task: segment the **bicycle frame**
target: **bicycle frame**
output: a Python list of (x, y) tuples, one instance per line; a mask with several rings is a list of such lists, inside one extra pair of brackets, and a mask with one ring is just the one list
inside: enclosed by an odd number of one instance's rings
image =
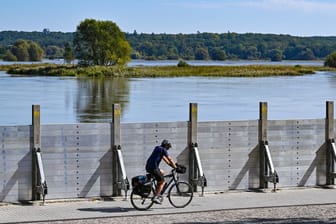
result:
[[(172, 170), (170, 174), (164, 176), (164, 178), (171, 177), (168, 182), (166, 182), (161, 192), (161, 194), (162, 196), (171, 185), (172, 187), (172, 184), (177, 182), (179, 178), (177, 172), (174, 170)], [(155, 183), (155, 190), (157, 186), (156, 180)]]

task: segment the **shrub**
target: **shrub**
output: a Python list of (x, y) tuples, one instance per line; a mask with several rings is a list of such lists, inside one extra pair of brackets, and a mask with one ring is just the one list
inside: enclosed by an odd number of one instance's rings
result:
[(17, 61), (17, 57), (11, 52), (8, 50), (7, 50), (3, 58), (4, 61)]
[(336, 67), (336, 52), (334, 52), (329, 55), (327, 57), (324, 63), (324, 66), (332, 67)]
[(176, 65), (179, 67), (188, 67), (189, 65), (186, 61), (182, 60), (179, 60), (178, 64)]

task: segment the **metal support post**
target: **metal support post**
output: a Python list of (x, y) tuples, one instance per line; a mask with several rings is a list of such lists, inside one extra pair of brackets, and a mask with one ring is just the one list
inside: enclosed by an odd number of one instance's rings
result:
[(48, 189), (46, 180), (43, 166), (42, 159), (41, 150), (39, 149), (36, 151), (37, 165), (39, 176), (39, 180), (40, 180), (38, 184), (36, 189), (39, 194), (42, 195), (43, 205), (45, 201), (45, 199), (46, 194), (48, 194)]
[(266, 160), (264, 151), (263, 146), (263, 142), (267, 142), (267, 102), (260, 102), (259, 107), (259, 156), (259, 188), (264, 189), (264, 188), (268, 188), (268, 184), (264, 177), (267, 172)]
[(197, 176), (198, 178), (196, 163), (195, 157), (194, 150), (195, 143), (197, 143), (197, 104), (195, 103), (190, 103), (189, 106), (189, 116), (188, 137), (189, 157), (189, 182), (192, 186), (193, 187), (193, 191), (196, 192), (197, 190)]
[(120, 131), (121, 127), (120, 120), (121, 111), (120, 106), (119, 104), (113, 104), (112, 113), (113, 111), (112, 118), (112, 140), (111, 138), (112, 146), (112, 172), (113, 192), (113, 196), (120, 196), (121, 194), (121, 189), (124, 189), (125, 193), (125, 200), (127, 197), (127, 192), (129, 189), (129, 182), (127, 176), (121, 149), (121, 136)]
[(336, 158), (335, 151), (334, 128), (334, 106), (332, 101), (327, 101), (326, 104), (326, 121), (325, 128), (326, 132), (325, 135), (325, 139), (327, 147), (326, 150), (326, 185), (334, 185), (335, 183), (335, 162)]
[(207, 185), (207, 180), (204, 174), (204, 173), (200, 157), (198, 149), (198, 144), (196, 143), (194, 144), (192, 144), (193, 149), (196, 162), (197, 166), (198, 175), (197, 178), (198, 180), (197, 185), (200, 186), (202, 190), (202, 194), (200, 195), (204, 196), (204, 187), (208, 186)]
[(194, 191), (196, 192), (197, 190), (197, 186), (200, 186), (202, 189), (202, 197), (204, 194), (204, 189), (207, 185), (207, 181), (205, 176), (204, 173), (198, 149), (197, 138), (197, 104), (195, 103), (190, 103), (189, 108), (189, 124), (188, 135), (189, 157), (189, 181), (192, 185)]
[(121, 189), (120, 184), (121, 182), (119, 174), (120, 174), (119, 168), (117, 151), (120, 146), (120, 117), (121, 113), (120, 106), (119, 104), (113, 104), (112, 107), (112, 137), (111, 141), (112, 145), (112, 172), (113, 196), (120, 196), (121, 194)]
[(48, 192), (48, 190), (45, 175), (42, 160), (41, 149), (40, 122), (40, 106), (38, 105), (33, 105), (32, 108), (32, 143), (32, 199), (33, 201), (37, 200), (41, 200), (41, 196), (42, 194), (43, 203), (43, 205), (45, 201), (45, 197)]
[[(124, 161), (122, 153), (121, 147), (119, 144), (115, 149), (117, 155), (118, 161), (118, 168), (119, 172), (118, 177), (118, 186), (119, 188), (124, 190), (125, 194), (125, 201), (127, 198), (127, 192), (130, 188), (130, 186), (126, 172), (126, 167), (125, 169)], [(120, 185), (121, 182), (121, 187)]]
[(276, 183), (280, 182), (279, 181), (279, 178), (277, 173), (275, 170), (271, 156), (267, 139), (267, 102), (260, 102), (259, 107), (260, 105), (259, 132), (259, 164), (260, 168), (259, 179), (259, 187), (260, 189), (264, 189), (268, 188), (268, 182), (269, 182), (273, 183), (274, 187), (274, 192), (276, 189)]
[(265, 158), (266, 156), (266, 162), (265, 167), (267, 167), (267, 169), (264, 175), (266, 182), (270, 182), (273, 183), (273, 190), (275, 193), (276, 189), (276, 185), (279, 181), (279, 178), (277, 173), (274, 167), (270, 152), (268, 143), (267, 141), (262, 143), (264, 148)]

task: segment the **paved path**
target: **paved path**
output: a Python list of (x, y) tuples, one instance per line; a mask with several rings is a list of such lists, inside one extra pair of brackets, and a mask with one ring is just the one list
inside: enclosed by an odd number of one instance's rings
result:
[(166, 197), (162, 205), (154, 205), (149, 211), (138, 211), (132, 208), (129, 200), (124, 201), (121, 197), (111, 201), (91, 200), (93, 201), (57, 202), (46, 201), (46, 204), (42, 206), (40, 205), (4, 205), (0, 206), (0, 223), (11, 223), (48, 221), (88, 219), (93, 220), (97, 218), (116, 217), (123, 218), (131, 216), (153, 216), (161, 214), (169, 215), (193, 212), (219, 211), (237, 209), (242, 209), (269, 208), (287, 206), (332, 204), (336, 204), (336, 189), (307, 188), (301, 189), (286, 189), (278, 190), (276, 193), (270, 192), (265, 193), (261, 192), (230, 192), (218, 194), (206, 194), (203, 198), (196, 194), (192, 202), (188, 207), (181, 209), (176, 209), (171, 206)]

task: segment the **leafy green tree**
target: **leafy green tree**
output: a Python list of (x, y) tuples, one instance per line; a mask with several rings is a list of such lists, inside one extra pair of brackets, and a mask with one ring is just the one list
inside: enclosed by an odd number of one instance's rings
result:
[(225, 51), (222, 50), (218, 48), (214, 48), (210, 50), (210, 56), (212, 60), (217, 60), (221, 61), (226, 60), (227, 57)]
[(175, 60), (179, 58), (178, 53), (178, 49), (177, 51), (176, 47), (172, 46), (169, 46), (166, 59), (173, 60)]
[(3, 58), (4, 61), (17, 61), (17, 57), (9, 50), (7, 50)]
[(5, 54), (7, 50), (5, 46), (4, 45), (0, 45), (0, 59), (1, 57), (1, 56)]
[(64, 54), (63, 56), (66, 63), (71, 63), (75, 58), (75, 56), (72, 48), (70, 44), (68, 43), (66, 43), (65, 46), (64, 50)]
[(44, 53), (43, 49), (35, 42), (33, 41), (28, 41), (20, 39), (19, 38), (14, 44), (9, 51), (8, 53), (7, 51), (4, 60), (14, 61), (16, 57), (17, 62), (18, 61), (41, 61)]
[(302, 60), (314, 60), (315, 58), (313, 51), (309, 48), (306, 48), (302, 50), (299, 54), (299, 58)]
[(11, 51), (16, 57), (18, 61), (29, 61), (29, 54), (28, 49), (29, 45), (28, 45), (27, 41), (23, 40), (17, 40), (14, 44), (14, 45)]
[(198, 60), (209, 60), (209, 54), (207, 49), (203, 48), (202, 49), (201, 47), (197, 49), (195, 53), (195, 59)]
[(144, 41), (139, 47), (139, 52), (146, 57), (150, 57), (154, 55), (155, 55), (156, 51), (156, 49), (154, 45), (150, 42), (148, 41)]
[(45, 56), (50, 59), (63, 58), (64, 51), (63, 48), (60, 47), (55, 45), (49, 45), (45, 50)]
[(36, 42), (30, 41), (29, 40), (28, 45), (29, 61), (40, 61), (42, 60), (44, 51), (43, 50)]
[(260, 57), (260, 53), (257, 48), (256, 46), (249, 46), (245, 48), (244, 60), (245, 59), (251, 59), (255, 60), (259, 58)]
[(324, 61), (324, 66), (332, 67), (336, 67), (336, 51), (327, 56), (325, 62)]
[(78, 25), (74, 39), (74, 43), (75, 51), (76, 55), (78, 55), (79, 63), (85, 65), (103, 65), (107, 66), (116, 65), (123, 65), (127, 63), (130, 59), (131, 48), (124, 35), (116, 24), (110, 21), (97, 21), (93, 19), (86, 19)]
[(273, 61), (282, 61), (283, 56), (281, 50), (277, 49), (274, 49), (269, 52), (269, 56), (272, 62)]

